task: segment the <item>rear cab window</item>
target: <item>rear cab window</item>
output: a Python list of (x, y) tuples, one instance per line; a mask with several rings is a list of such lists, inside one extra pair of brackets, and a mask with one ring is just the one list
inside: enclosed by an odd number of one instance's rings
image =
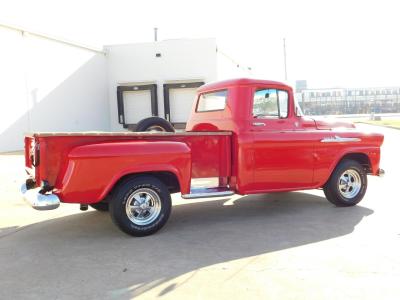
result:
[(289, 117), (288, 116), (289, 99), (288, 92), (284, 90), (276, 89), (261, 88), (256, 90), (253, 97), (253, 118), (277, 118), (281, 119)]
[(196, 112), (204, 112), (221, 111), (225, 109), (227, 97), (227, 90), (219, 90), (221, 91), (210, 92), (204, 93), (199, 95), (199, 98), (197, 103)]

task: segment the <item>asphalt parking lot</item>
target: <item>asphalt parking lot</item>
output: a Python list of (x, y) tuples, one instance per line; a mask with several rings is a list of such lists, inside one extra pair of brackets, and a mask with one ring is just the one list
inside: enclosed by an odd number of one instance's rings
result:
[(398, 299), (400, 294), (400, 212), (399, 179), (400, 160), (398, 153), (400, 138), (400, 130), (375, 128), (385, 133), (385, 141), (382, 153), (382, 166), (388, 174), (383, 178), (369, 177), (369, 187), (365, 198), (358, 206), (349, 208), (335, 208), (324, 197), (322, 191), (310, 191), (191, 201), (181, 200), (178, 195), (174, 196), (174, 207), (169, 222), (158, 234), (143, 238), (133, 238), (122, 233), (113, 225), (108, 214), (90, 210), (82, 213), (77, 205), (63, 205), (57, 210), (45, 212), (35, 211), (23, 202), (18, 191), (24, 176), (22, 155), (14, 154), (0, 155), (0, 299), (129, 299), (133, 298), (200, 299)]

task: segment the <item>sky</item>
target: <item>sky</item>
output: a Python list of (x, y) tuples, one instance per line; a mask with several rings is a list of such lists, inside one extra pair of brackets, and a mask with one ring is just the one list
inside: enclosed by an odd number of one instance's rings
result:
[(361, 1), (349, 0), (291, 1), (287, 0), (271, 1), (234, 1), (150, 0), (76, 1), (72, 0), (42, 1), (0, 0), (0, 22), (18, 26), (100, 48), (104, 45), (153, 41), (153, 28), (158, 26), (159, 40), (183, 38), (200, 38), (215, 37), (219, 48), (241, 64), (252, 67), (252, 77), (284, 81), (283, 39), (286, 38), (288, 82), (293, 84), (295, 80), (306, 79), (310, 88), (400, 86), (400, 20), (399, 16), (400, 6), (396, 1)]

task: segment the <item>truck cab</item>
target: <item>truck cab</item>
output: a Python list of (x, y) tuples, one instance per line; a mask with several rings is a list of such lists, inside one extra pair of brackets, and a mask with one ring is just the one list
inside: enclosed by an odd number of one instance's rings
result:
[[(285, 84), (273, 81), (249, 79), (235, 79), (202, 86), (198, 92), (198, 98), (195, 102), (186, 129), (188, 131), (203, 131), (216, 130), (232, 132), (234, 137), (234, 163), (240, 176), (233, 176), (232, 181), (236, 183), (236, 188), (241, 194), (260, 193), (266, 192), (316, 188), (324, 184), (328, 179), (338, 161), (346, 156), (356, 156), (373, 175), (379, 172), (379, 148), (373, 146), (378, 138), (383, 143), (383, 137), (378, 134), (364, 135), (356, 130), (354, 124), (347, 122), (335, 120), (318, 119), (304, 116), (294, 97), (292, 88)], [(361, 149), (361, 147), (372, 146), (371, 152)], [(364, 142), (360, 144), (360, 135), (363, 135)]]

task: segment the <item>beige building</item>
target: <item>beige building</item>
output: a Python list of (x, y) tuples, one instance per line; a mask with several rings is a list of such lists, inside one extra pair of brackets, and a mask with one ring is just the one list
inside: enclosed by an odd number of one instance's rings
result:
[(356, 114), (379, 113), (396, 113), (400, 112), (400, 87), (378, 87), (376, 88), (337, 88), (315, 89), (304, 89), (296, 92), (297, 99), (305, 114), (314, 115)]

